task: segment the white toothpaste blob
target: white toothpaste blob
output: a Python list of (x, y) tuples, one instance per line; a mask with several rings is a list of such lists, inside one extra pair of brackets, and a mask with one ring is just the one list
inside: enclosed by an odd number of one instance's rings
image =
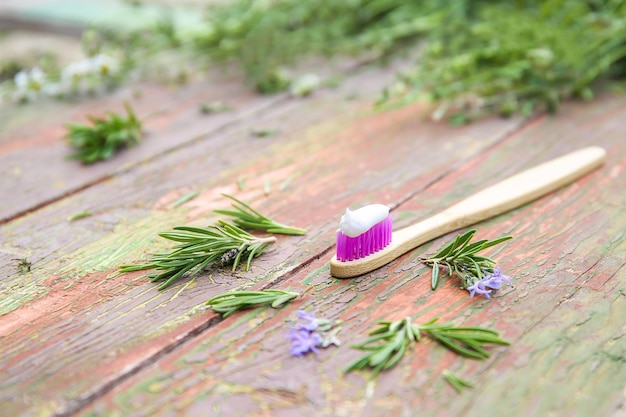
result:
[(347, 236), (352, 237), (356, 237), (366, 232), (375, 225), (385, 219), (389, 213), (389, 207), (382, 204), (371, 204), (353, 211), (347, 208), (345, 213), (341, 218), (339, 225), (339, 229)]

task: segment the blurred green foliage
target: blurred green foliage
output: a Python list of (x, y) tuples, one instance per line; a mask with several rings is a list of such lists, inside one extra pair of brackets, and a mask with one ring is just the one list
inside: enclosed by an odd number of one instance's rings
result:
[(537, 110), (555, 111), (562, 100), (574, 97), (589, 99), (593, 97), (593, 89), (603, 80), (623, 78), (626, 74), (626, 1), (590, 1), (549, 0), (545, 1), (487, 4), (462, 17), (440, 27), (433, 33), (421, 61), (403, 80), (409, 90), (428, 91), (434, 101), (442, 103), (435, 112), (436, 116), (450, 115), (456, 121), (462, 122), (489, 112), (497, 112), (503, 116), (519, 113), (527, 116)]
[(497, 112), (504, 116), (520, 113), (527, 116), (537, 110), (555, 111), (562, 100), (575, 96), (591, 99), (597, 81), (625, 77), (626, 67), (626, 0), (522, 0), (503, 2), (479, 0), (436, 1), (374, 0), (296, 0), (268, 1), (238, 0), (231, 3), (213, 6), (208, 10), (207, 29), (190, 37), (192, 46), (211, 59), (237, 61), (261, 93), (273, 92), (285, 89), (288, 82), (281, 76), (283, 69), (309, 56), (353, 54), (377, 61), (427, 45), (411, 70), (398, 76), (398, 81), (384, 92), (381, 102), (408, 102), (427, 94), (438, 106), (433, 114), (435, 118), (450, 117), (453, 122), (464, 122), (489, 112)]

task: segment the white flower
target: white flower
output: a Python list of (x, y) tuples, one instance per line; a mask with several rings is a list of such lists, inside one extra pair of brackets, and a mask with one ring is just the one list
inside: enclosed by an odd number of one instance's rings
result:
[(30, 75), (31, 83), (32, 83), (36, 84), (39, 88), (45, 81), (46, 75), (40, 68), (36, 67), (35, 67), (31, 70)]
[(90, 66), (93, 73), (108, 76), (114, 75), (119, 69), (119, 65), (118, 61), (111, 57), (107, 55), (103, 54), (98, 54), (90, 59)]
[(28, 84), (28, 78), (29, 80), (28, 72), (27, 72), (23, 70), (19, 72), (14, 76), (14, 81), (16, 88), (17, 89), (24, 90), (27, 88)]
[(39, 67), (35, 67), (29, 72), (25, 71), (21, 71), (15, 75), (14, 79), (15, 87), (15, 91), (13, 95), (14, 99), (18, 101), (22, 101), (26, 100), (30, 101), (34, 100), (39, 96), (43, 89), (46, 81), (46, 75)]
[(293, 97), (302, 97), (310, 95), (314, 91), (320, 87), (321, 81), (319, 77), (315, 74), (306, 74), (301, 77), (293, 81), (290, 87), (290, 92)]
[(78, 82), (83, 78), (91, 73), (91, 69), (89, 60), (82, 60), (75, 62), (71, 63), (65, 67), (62, 71), (61, 77), (63, 81), (69, 83), (74, 84)]
[(112, 76), (119, 72), (120, 68), (119, 62), (110, 56), (104, 54), (100, 54), (93, 57), (70, 63), (62, 69), (60, 80), (51, 80), (40, 68), (35, 67), (29, 71), (21, 71), (15, 75), (13, 82), (15, 87), (12, 98), (17, 101), (33, 101), (43, 94), (52, 97), (59, 97), (71, 93), (81, 93), (97, 91), (100, 87), (104, 88), (108, 77)]

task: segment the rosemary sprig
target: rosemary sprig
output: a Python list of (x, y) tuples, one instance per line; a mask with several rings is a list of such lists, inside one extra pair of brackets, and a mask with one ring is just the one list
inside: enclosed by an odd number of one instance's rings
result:
[(238, 226), (245, 229), (249, 229), (262, 230), (271, 233), (294, 235), (303, 235), (307, 233), (305, 229), (296, 228), (276, 222), (267, 217), (255, 210), (249, 205), (228, 194), (222, 194), (235, 202), (231, 204), (234, 210), (215, 210), (216, 213), (227, 215), (233, 217), (233, 222)]
[(273, 289), (258, 291), (233, 291), (220, 294), (213, 297), (205, 303), (216, 312), (222, 314), (222, 317), (225, 318), (234, 313), (240, 310), (254, 308), (264, 306), (269, 306), (273, 308), (279, 308), (301, 295), (299, 293)]
[(15, 258), (11, 260), (14, 261), (18, 261), (17, 268), (18, 272), (22, 273), (27, 273), (31, 271), (32, 263), (26, 258)]
[(466, 388), (472, 388), (475, 386), (471, 382), (461, 378), (451, 373), (450, 371), (446, 369), (442, 373), (443, 376), (450, 385), (459, 393)]
[(176, 208), (194, 199), (198, 196), (200, 195), (200, 191), (196, 190), (188, 193), (180, 197), (172, 203), (172, 208)]
[(361, 358), (354, 362), (345, 369), (345, 373), (357, 370), (361, 370), (367, 368), (373, 368), (373, 376), (378, 375), (383, 370), (388, 369), (395, 365), (401, 359), (410, 343), (419, 340), (420, 336), (419, 330), (414, 327), (411, 323), (410, 317), (394, 322), (384, 321), (378, 322), (379, 327), (369, 333), (370, 337), (363, 343), (351, 347), (368, 352)]
[(431, 282), (431, 286), (433, 290), (437, 287), (439, 281), (441, 265), (447, 268), (448, 276), (452, 276), (454, 272), (461, 278), (463, 287), (466, 289), (482, 279), (486, 275), (494, 273), (496, 262), (490, 258), (478, 255), (479, 252), (513, 238), (510, 236), (506, 236), (490, 241), (486, 239), (481, 240), (471, 243), (470, 242), (477, 230), (472, 229), (459, 235), (452, 241), (443, 246), (438, 252), (429, 257), (421, 259), (423, 263), (432, 267)]
[(67, 125), (68, 132), (66, 137), (72, 147), (78, 150), (69, 157), (82, 161), (87, 165), (102, 160), (106, 160), (110, 158), (117, 152), (123, 148), (132, 146), (138, 143), (142, 137), (141, 128), (142, 124), (128, 104), (126, 102), (125, 106), (127, 113), (127, 117), (111, 112), (107, 113), (108, 117), (98, 118), (100, 117), (88, 116), (92, 125), (72, 124)]
[(417, 326), (418, 329), (428, 334), (430, 337), (449, 349), (462, 356), (474, 359), (486, 359), (490, 356), (489, 352), (485, 350), (484, 345), (487, 344), (508, 345), (510, 343), (500, 338), (499, 333), (491, 329), (479, 327), (456, 327), (452, 322), (438, 323), (436, 318), (428, 322)]
[(379, 327), (369, 333), (370, 337), (363, 343), (352, 347), (368, 352), (361, 358), (354, 362), (346, 368), (345, 372), (373, 368), (374, 377), (383, 370), (391, 368), (399, 362), (410, 344), (420, 341), (422, 332), (457, 354), (474, 359), (486, 359), (491, 355), (485, 348), (486, 344), (508, 345), (508, 342), (500, 338), (498, 333), (491, 329), (478, 327), (457, 327), (452, 323), (437, 323), (437, 318), (423, 324), (416, 324), (408, 317), (398, 321), (384, 321), (378, 322)]
[(261, 255), (270, 245), (276, 241), (275, 237), (258, 238), (236, 226), (222, 220), (219, 220), (217, 225), (206, 228), (183, 226), (175, 227), (173, 231), (158, 234), (164, 238), (178, 243), (170, 253), (159, 253), (154, 255), (148, 264), (124, 265), (120, 266), (120, 272), (128, 272), (141, 270), (154, 269), (161, 272), (147, 275), (155, 282), (164, 282), (159, 286), (160, 290), (165, 289), (186, 273), (196, 273), (215, 263), (222, 265), (231, 264), (233, 272), (242, 261), (244, 261), (246, 270), (249, 270), (252, 259)]

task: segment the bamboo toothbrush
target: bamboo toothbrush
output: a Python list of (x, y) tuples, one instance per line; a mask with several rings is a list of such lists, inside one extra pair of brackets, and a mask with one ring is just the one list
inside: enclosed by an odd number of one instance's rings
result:
[(338, 278), (349, 278), (369, 272), (386, 264), (408, 251), (424, 243), (450, 232), (498, 215), (532, 201), (570, 183), (603, 164), (606, 156), (605, 149), (598, 147), (589, 147), (565, 155), (532, 168), (515, 175), (481, 191), (430, 218), (392, 233), (391, 217), (386, 206), (378, 204), (370, 205), (354, 211), (347, 210), (340, 223), (340, 228), (337, 233), (337, 253), (330, 262), (330, 274)]

